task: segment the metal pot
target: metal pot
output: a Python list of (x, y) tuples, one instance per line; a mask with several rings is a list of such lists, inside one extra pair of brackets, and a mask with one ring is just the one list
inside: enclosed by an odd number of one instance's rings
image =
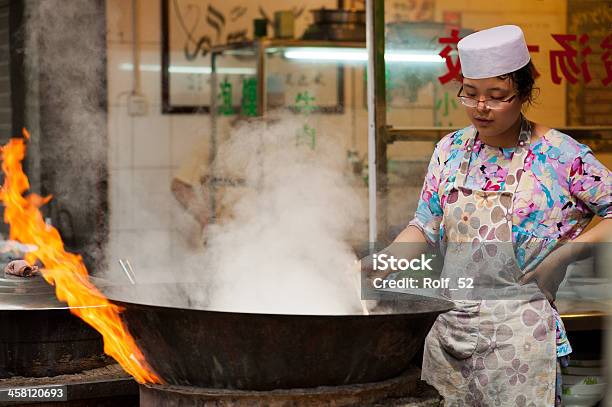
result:
[(113, 361), (103, 353), (103, 343), (101, 335), (77, 317), (71, 314), (68, 307), (56, 299), (54, 289), (40, 276), (31, 278), (5, 277), (0, 276), (0, 378), (16, 376), (37, 377), (71, 374), (104, 366)]
[(365, 41), (365, 11), (361, 10), (356, 11), (336, 9), (328, 9), (323, 8), (311, 10), (315, 21), (304, 31), (302, 39), (309, 40), (338, 41)]
[(206, 287), (200, 284), (145, 284), (125, 287), (108, 295), (112, 302), (124, 308), (122, 318), (151, 366), (168, 384), (246, 390), (263, 390), (318, 387), (375, 382), (395, 377), (407, 369), (438, 314), (452, 308), (452, 303), (444, 300), (407, 294), (393, 303), (388, 303), (383, 314), (374, 315), (297, 315), (250, 313), (246, 310), (212, 308), (189, 300), (191, 292), (205, 293)]
[(310, 10), (313, 15), (314, 20), (314, 24), (358, 24), (365, 25), (366, 21), (365, 10), (352, 10), (330, 9), (321, 8)]

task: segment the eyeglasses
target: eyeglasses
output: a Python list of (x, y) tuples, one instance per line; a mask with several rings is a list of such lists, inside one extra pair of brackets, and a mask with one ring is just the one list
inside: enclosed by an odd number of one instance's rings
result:
[[(497, 110), (502, 109), (507, 106), (507, 103), (511, 103), (515, 98), (518, 94), (515, 94), (510, 97), (506, 99), (502, 100), (498, 99), (487, 99), (483, 100), (484, 106), (487, 109)], [(457, 96), (462, 104), (468, 107), (472, 108), (476, 108), (481, 101), (481, 100), (471, 97), (464, 95), (460, 95), (463, 89), (463, 85), (457, 94)]]

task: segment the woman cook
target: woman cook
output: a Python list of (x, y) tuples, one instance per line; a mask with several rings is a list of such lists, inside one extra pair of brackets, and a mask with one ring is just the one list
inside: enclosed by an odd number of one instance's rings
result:
[[(567, 135), (526, 119), (521, 110), (533, 101), (534, 71), (523, 33), (518, 26), (505, 25), (470, 34), (458, 43), (462, 74), (462, 85), (458, 94), (472, 125), (445, 136), (436, 146), (430, 162), (414, 219), (395, 241), (436, 245), (444, 255), (443, 277), (456, 277), (472, 274), (483, 290), (469, 293), (446, 291), (457, 307), (438, 316), (426, 339), (421, 378), (434, 386), (445, 399), (445, 406), (549, 406), (560, 405), (560, 364), (565, 364), (571, 351), (562, 322), (554, 306), (554, 296), (568, 264), (587, 255), (586, 245), (562, 245), (568, 242), (596, 243), (612, 234), (611, 173), (593, 155), (590, 149)], [(580, 234), (595, 214), (606, 218), (586, 233)]]

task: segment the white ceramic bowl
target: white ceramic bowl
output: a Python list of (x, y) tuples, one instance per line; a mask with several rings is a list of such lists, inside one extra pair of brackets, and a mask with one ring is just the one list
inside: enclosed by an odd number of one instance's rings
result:
[(570, 395), (598, 395), (602, 397), (605, 393), (606, 389), (606, 384), (603, 383), (599, 384), (587, 384), (579, 383), (577, 384), (567, 385), (563, 384), (563, 394)]
[(562, 399), (565, 407), (591, 407), (597, 404), (603, 397), (598, 395), (562, 395)]
[(603, 376), (602, 368), (596, 367), (589, 367), (573, 366), (569, 366), (561, 369), (564, 376), (565, 375), (589, 376)]
[(592, 376), (567, 375), (566, 375), (564, 374), (562, 377), (562, 385), (569, 385), (582, 384), (586, 385), (605, 384), (606, 382), (605, 377), (596, 375)]

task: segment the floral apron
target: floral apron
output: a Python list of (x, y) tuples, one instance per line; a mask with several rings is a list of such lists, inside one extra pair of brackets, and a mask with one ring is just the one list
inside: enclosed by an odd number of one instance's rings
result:
[(473, 278), (475, 289), (445, 289), (442, 294), (455, 302), (455, 309), (439, 315), (426, 338), (421, 378), (436, 388), (445, 399), (445, 406), (554, 406), (556, 373), (555, 324), (552, 308), (535, 283), (519, 286), (518, 282), (522, 274), (514, 253), (512, 239), (512, 221), (513, 197), (518, 188), (529, 146), (531, 133), (529, 122), (523, 117), (519, 139), (506, 179), (504, 190), (496, 191), (472, 190), (464, 187), (476, 133), (474, 129), (470, 136), (464, 157), (444, 208), (442, 221), (447, 232), (441, 246), (445, 259), (441, 277), (450, 278), (452, 288), (460, 278)]

